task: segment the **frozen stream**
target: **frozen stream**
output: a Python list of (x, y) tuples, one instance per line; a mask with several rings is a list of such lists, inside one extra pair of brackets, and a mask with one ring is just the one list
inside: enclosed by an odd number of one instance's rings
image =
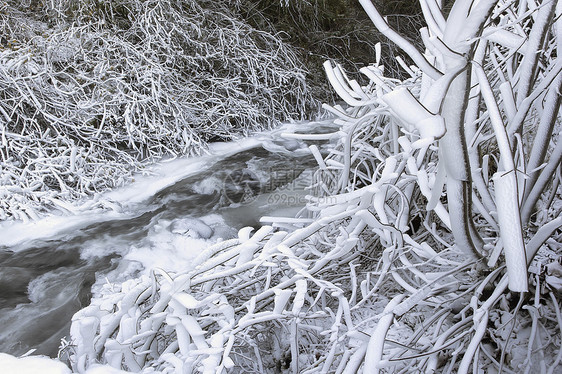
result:
[[(20, 356), (35, 347), (35, 353), (56, 356), (61, 338), (68, 335), (71, 317), (79, 309), (87, 304), (98, 286), (107, 281), (121, 281), (136, 276), (152, 267), (160, 267), (167, 271), (180, 271), (189, 264), (190, 260), (207, 246), (217, 241), (235, 236), (240, 228), (247, 226), (258, 226), (260, 217), (266, 215), (294, 216), (304, 204), (305, 187), (310, 181), (312, 170), (316, 163), (308, 148), (309, 143), (281, 138), (278, 130), (258, 137), (241, 147), (236, 143), (219, 146), (210, 156), (188, 160), (172, 161), (151, 177), (108, 195), (121, 209), (116, 212), (99, 211), (93, 212), (84, 211), (68, 217), (59, 217), (43, 222), (0, 227), (0, 351)], [(334, 131), (324, 124), (295, 125), (291, 131), (322, 132)]]

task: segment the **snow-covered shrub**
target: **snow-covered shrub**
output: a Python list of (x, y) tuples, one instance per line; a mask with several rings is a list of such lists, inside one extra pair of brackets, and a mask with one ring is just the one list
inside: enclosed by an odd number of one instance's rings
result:
[[(375, 60), (375, 45), (381, 42), (387, 75), (395, 77), (408, 77), (394, 57), (401, 53), (394, 44), (385, 40), (380, 32), (374, 27), (357, 1), (341, 0), (230, 0), (231, 3), (235, 3), (242, 17), (259, 29), (279, 33), (282, 38), (300, 49), (302, 59), (306, 65), (309, 73), (307, 77), (316, 96), (327, 102), (337, 100), (325, 79), (322, 69), (322, 64), (327, 58), (342, 64), (352, 75), (361, 67)], [(381, 6), (383, 15), (387, 17), (388, 21), (414, 43), (421, 44), (421, 39), (416, 31), (424, 24), (420, 6), (416, 1), (406, 0), (377, 0), (376, 4)]]
[[(535, 365), (545, 372), (559, 370), (561, 351), (560, 339), (559, 278), (560, 245), (560, 163), (562, 156), (559, 111), (562, 76), (559, 56), (562, 6), (554, 1), (516, 3), (500, 1), (456, 1), (446, 16), (433, 1), (421, 1), (428, 28), (420, 30), (427, 50), (422, 54), (392, 30), (369, 0), (360, 0), (376, 27), (403, 49), (418, 66), (403, 67), (411, 72), (412, 80), (397, 83), (384, 78), (384, 69), (376, 64), (360, 70), (371, 82), (366, 88), (347, 78), (340, 67), (325, 64), (332, 85), (350, 109), (328, 107), (349, 130), (346, 140), (324, 164), (317, 185), (319, 193), (325, 194), (337, 188), (349, 192), (391, 172), (394, 179), (363, 216), (392, 255), (378, 260), (379, 269), (384, 269), (378, 282), (389, 272), (396, 291), (384, 295), (404, 300), (387, 309), (398, 320), (389, 331), (402, 328), (404, 323), (417, 329), (414, 334), (386, 347), (384, 356), (380, 341), (366, 350), (364, 373), (387, 367), (391, 371), (399, 371), (403, 367), (428, 372), (467, 372), (472, 364), (473, 369), (530, 371)], [(392, 326), (382, 316), (375, 332)], [(427, 250), (435, 251), (432, 259), (419, 255)], [(388, 242), (389, 233), (400, 232), (398, 239)]]
[(293, 49), (273, 35), (254, 29), (238, 19), (227, 7), (212, 2), (164, 0), (87, 1), (63, 0), (24, 4), (14, 1), (2, 2), (0, 13), (1, 44), (0, 49), (0, 122), (2, 133), (0, 188), (4, 196), (0, 204), (0, 219), (33, 219), (46, 208), (60, 207), (65, 201), (77, 199), (121, 184), (141, 167), (141, 161), (167, 156), (199, 153), (208, 141), (228, 139), (293, 118), (300, 118), (315, 105), (308, 91), (302, 67)]
[(371, 82), (364, 87), (349, 79), (341, 68), (325, 63), (328, 79), (348, 107), (326, 106), (341, 126), (333, 152), (325, 158), (313, 147), (319, 166), (308, 210), (313, 222), (291, 231), (275, 231), (267, 225), (250, 237), (247, 229), (240, 232), (238, 239), (217, 244), (201, 255), (190, 272), (168, 275), (155, 269), (153, 276), (106, 287), (106, 294), (75, 315), (72, 328), (73, 346), (67, 346), (73, 366), (78, 372), (99, 361), (134, 371), (235, 372), (309, 373), (446, 372), (558, 372), (561, 364), (560, 255), (560, 161), (562, 154), (559, 114), (561, 76), (560, 47), (562, 5), (554, 1), (458, 1), (445, 13), (434, 0), (421, 1), (428, 26), (422, 33), (427, 49), (423, 55), (393, 32), (368, 0), (360, 0), (376, 26), (408, 53), (417, 66), (404, 66), (412, 78), (402, 81), (387, 78), (379, 62), (360, 70)]

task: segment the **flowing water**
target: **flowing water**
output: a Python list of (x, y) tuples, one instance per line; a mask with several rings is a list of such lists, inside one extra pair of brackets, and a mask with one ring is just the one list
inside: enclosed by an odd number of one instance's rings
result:
[[(0, 248), (0, 351), (20, 356), (33, 348), (36, 354), (56, 356), (61, 338), (68, 335), (72, 315), (82, 307), (88, 304), (93, 292), (105, 280), (118, 282), (137, 275), (155, 265), (170, 271), (181, 271), (181, 267), (209, 244), (235, 236), (238, 229), (247, 226), (258, 226), (260, 217), (264, 215), (293, 216), (304, 204), (304, 185), (308, 183), (316, 163), (304, 142), (286, 141), (271, 133), (269, 138), (251, 148), (211, 162), (200, 169), (130, 206), (122, 214), (93, 213), (82, 219), (76, 216), (63, 219), (66, 225), (61, 225), (45, 234), (23, 232), (32, 240), (4, 237)], [(326, 132), (328, 128), (321, 126), (309, 126), (316, 132)], [(4, 231), (4, 235), (17, 235), (13, 231)], [(26, 230), (33, 230), (33, 225), (28, 225)], [(138, 196), (147, 192), (138, 190)]]

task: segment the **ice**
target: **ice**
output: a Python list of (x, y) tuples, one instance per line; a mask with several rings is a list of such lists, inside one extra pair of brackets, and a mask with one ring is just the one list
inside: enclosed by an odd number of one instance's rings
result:
[(204, 156), (189, 158), (179, 158), (155, 165), (147, 169), (148, 176), (144, 176), (136, 177), (134, 182), (129, 186), (108, 192), (105, 196), (113, 200), (122, 202), (124, 204), (136, 203), (144, 201), (165, 188), (189, 176), (200, 172), (205, 169), (207, 169), (215, 163), (234, 154), (260, 146), (263, 142), (255, 138), (250, 138), (231, 142), (211, 144), (209, 148), (209, 154)]
[[(146, 238), (141, 241), (120, 247), (122, 258), (116, 268), (108, 273), (102, 278), (98, 279), (92, 289), (92, 293), (96, 296), (105, 282), (118, 283), (142, 275), (148, 275), (152, 269), (158, 268), (164, 271), (173, 273), (184, 272), (191, 269), (194, 259), (209, 246), (227, 238), (233, 238), (236, 234), (236, 230), (228, 226), (223, 217), (217, 214), (211, 214), (200, 218), (192, 217), (184, 217), (172, 220), (160, 219), (151, 227)], [(99, 248), (91, 251), (92, 256)]]
[(177, 219), (172, 222), (170, 226), (170, 231), (175, 234), (187, 235), (187, 236), (195, 238), (209, 239), (214, 233), (213, 229), (206, 224), (202, 220), (195, 218), (191, 218), (183, 218)]
[(288, 153), (290, 152), (301, 151), (306, 149), (306, 143), (295, 139), (278, 139), (280, 140), (275, 140), (271, 142), (265, 142), (263, 145), (264, 148), (272, 152)]
[(192, 191), (198, 194), (207, 195), (211, 195), (217, 193), (221, 191), (223, 187), (223, 181), (215, 177), (209, 177), (199, 182), (195, 183), (191, 186)]
[(112, 212), (104, 212), (99, 211), (91, 213), (86, 213), (74, 216), (50, 216), (34, 222), (4, 222), (0, 224), (0, 246), (12, 247), (10, 249), (16, 251), (16, 246), (33, 240), (45, 238), (51, 238), (77, 229), (83, 227), (112, 219), (128, 219), (129, 215)]

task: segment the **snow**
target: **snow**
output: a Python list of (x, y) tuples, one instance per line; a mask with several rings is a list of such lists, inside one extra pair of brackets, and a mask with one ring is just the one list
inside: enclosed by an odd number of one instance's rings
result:
[(149, 169), (150, 176), (142, 176), (135, 178), (135, 182), (123, 188), (108, 192), (105, 196), (109, 199), (122, 202), (126, 204), (139, 203), (147, 199), (167, 187), (190, 175), (194, 174), (208, 168), (215, 163), (234, 154), (257, 147), (262, 146), (262, 141), (256, 138), (248, 138), (231, 142), (210, 144), (209, 149), (209, 154), (198, 157), (173, 159), (167, 162), (161, 163), (154, 166)]
[[(220, 215), (212, 214), (199, 219), (193, 218), (183, 218), (172, 221), (160, 220), (151, 230), (146, 240), (140, 243), (135, 243), (127, 249), (118, 267), (106, 276), (112, 280), (117, 276), (131, 279), (137, 272), (148, 274), (152, 268), (160, 268), (167, 272), (183, 272), (191, 269), (193, 261), (204, 249), (215, 243), (222, 241), (224, 237), (230, 237), (235, 234), (235, 230), (229, 228)], [(177, 230), (179, 226), (183, 230)], [(90, 254), (95, 255), (95, 251)]]
[(211, 177), (205, 179), (199, 182), (193, 184), (191, 187), (194, 192), (198, 194), (206, 195), (210, 195), (221, 190), (222, 188), (223, 181), (215, 177), (211, 176)]
[[(0, 353), (0, 371), (4, 374), (70, 374), (71, 370), (63, 363), (45, 356), (30, 356), (19, 358), (13, 356), (5, 353)], [(100, 370), (96, 373), (102, 373)], [(109, 373), (107, 370), (103, 373)], [(87, 374), (91, 374), (89, 370)]]
[(175, 234), (186, 235), (190, 237), (197, 238), (209, 239), (213, 234), (213, 229), (209, 226), (203, 221), (199, 219), (195, 218), (181, 218), (175, 220), (171, 223), (170, 228), (171, 232)]
[(129, 372), (117, 369), (112, 367), (108, 365), (92, 365), (86, 372), (85, 374), (128, 374)]
[[(305, 143), (292, 139), (280, 139), (279, 134), (298, 130), (305, 131), (307, 126), (316, 126), (320, 123), (291, 124), (267, 133), (261, 133), (249, 139), (227, 143), (212, 144), (207, 155), (195, 158), (170, 160), (148, 168), (148, 175), (137, 176), (131, 185), (101, 194), (90, 201), (86, 201), (77, 206), (74, 214), (51, 216), (35, 222), (0, 224), (0, 246), (5, 246), (15, 251), (24, 247), (27, 242), (38, 239), (58, 239), (70, 234), (75, 230), (94, 224), (112, 220), (127, 220), (136, 217), (144, 202), (160, 191), (187, 177), (207, 169), (217, 162), (237, 153), (260, 146), (272, 152), (298, 154), (310, 153)], [(117, 253), (120, 258), (118, 266), (101, 278), (97, 278), (91, 293), (99, 296), (106, 283), (120, 283), (136, 277), (149, 275), (153, 269), (158, 268), (163, 272), (178, 273), (187, 271), (194, 266), (194, 260), (208, 247), (225, 239), (235, 237), (237, 232), (231, 226), (235, 220), (240, 224), (241, 214), (246, 218), (260, 219), (257, 215), (263, 207), (274, 210), (274, 215), (300, 208), (284, 202), (269, 201), (274, 191), (259, 198), (249, 207), (227, 207), (219, 214), (210, 214), (200, 217), (186, 216), (174, 219), (155, 216), (145, 238), (129, 242), (123, 238), (100, 237), (89, 239), (80, 249), (80, 257), (86, 261)], [(10, 370), (0, 365), (0, 373), (21, 373), (31, 372), (51, 373), (45, 368), (53, 366), (54, 373), (70, 373), (69, 369), (58, 361), (42, 356), (22, 358), (4, 354), (2, 364), (10, 365)], [(45, 297), (47, 291), (41, 282), (47, 278), (59, 275), (49, 273), (30, 282), (28, 289), (30, 301), (38, 301)], [(209, 178), (192, 187), (195, 192), (212, 192), (222, 189), (222, 180)], [(105, 366), (93, 366), (86, 373), (125, 373)], [(30, 366), (40, 361), (54, 364), (38, 371)], [(300, 186), (295, 186), (281, 191), (285, 194), (293, 193), (301, 197)], [(303, 172), (294, 183), (303, 183), (303, 178), (307, 180), (312, 176)], [(251, 159), (247, 166), (258, 171)], [(106, 210), (103, 206), (116, 206), (114, 210)]]
[[(63, 363), (55, 359), (44, 356), (28, 356), (20, 358), (4, 353), (0, 353), (0, 372), (4, 374), (69, 374), (73, 372)], [(126, 374), (130, 372), (119, 370), (108, 365), (92, 365), (84, 374)]]
[[(217, 162), (234, 154), (260, 146), (264, 141), (256, 137), (225, 143), (211, 144), (208, 155), (190, 158), (180, 158), (167, 161), (151, 166), (147, 170), (148, 175), (140, 175), (135, 177), (135, 181), (127, 186), (104, 193), (91, 200), (85, 202), (77, 208), (77, 213), (69, 216), (50, 216), (34, 222), (6, 222), (0, 223), (0, 246), (13, 247), (22, 243), (37, 239), (51, 237), (75, 230), (82, 227), (109, 220), (128, 219), (134, 216), (129, 212), (144, 201), (165, 188), (189, 176), (208, 168)], [(91, 209), (96, 201), (116, 205), (122, 211), (105, 211), (100, 208)]]
[[(142, 175), (136, 175), (133, 182), (126, 186), (110, 191), (101, 194), (72, 207), (74, 214), (48, 216), (37, 221), (27, 222), (16, 221), (0, 222), (0, 246), (13, 247), (23, 243), (38, 239), (54, 237), (93, 224), (110, 220), (129, 219), (133, 216), (132, 211), (145, 201), (160, 191), (191, 175), (198, 173), (209, 168), (214, 164), (230, 156), (253, 148), (262, 147), (273, 152), (309, 153), (308, 149), (304, 143), (299, 143), (291, 139), (286, 141), (280, 135), (331, 124), (331, 120), (317, 121), (313, 121), (301, 123), (289, 123), (269, 131), (258, 133), (250, 137), (228, 142), (210, 143), (208, 149), (208, 154), (196, 157), (188, 157), (165, 160), (153, 165), (147, 166)], [(221, 181), (212, 178), (202, 182), (195, 188), (195, 192), (206, 192), (211, 193), (221, 188)], [(18, 248), (9, 248), (14, 251)]]

